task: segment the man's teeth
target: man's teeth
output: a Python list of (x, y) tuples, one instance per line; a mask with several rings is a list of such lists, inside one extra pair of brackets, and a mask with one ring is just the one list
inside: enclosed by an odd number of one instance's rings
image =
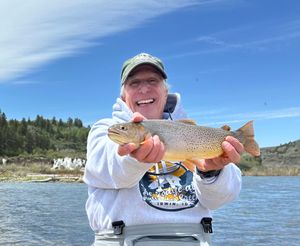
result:
[(145, 104), (149, 104), (154, 102), (154, 101), (153, 97), (152, 99), (141, 100), (137, 102), (137, 105)]

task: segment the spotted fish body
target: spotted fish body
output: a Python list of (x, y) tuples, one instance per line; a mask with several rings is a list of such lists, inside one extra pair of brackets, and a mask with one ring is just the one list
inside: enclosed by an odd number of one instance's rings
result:
[(185, 123), (177, 121), (159, 120), (146, 120), (138, 123), (131, 122), (127, 123), (115, 124), (108, 129), (108, 134), (109, 138), (119, 144), (134, 143), (139, 146), (150, 135), (158, 135), (161, 141), (165, 144), (166, 152), (163, 158), (165, 160), (173, 161), (178, 160), (183, 160), (195, 158), (207, 159), (216, 157), (224, 153), (221, 146), (226, 136), (232, 136), (236, 138), (243, 144), (246, 151), (254, 156), (258, 156), (260, 151), (258, 146), (254, 139), (253, 127), (252, 120), (236, 131), (231, 131), (220, 128), (214, 128)]

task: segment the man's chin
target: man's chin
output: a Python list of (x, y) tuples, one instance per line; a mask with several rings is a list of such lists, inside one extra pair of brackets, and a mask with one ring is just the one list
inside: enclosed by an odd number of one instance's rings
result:
[(138, 107), (136, 110), (136, 112), (138, 112), (144, 116), (148, 119), (153, 118), (154, 114), (155, 116), (155, 112), (154, 110), (146, 109), (148, 108)]
[(160, 115), (157, 114), (157, 112), (152, 112), (148, 110), (139, 110), (138, 112), (142, 114), (142, 115), (148, 119), (157, 119), (161, 118)]

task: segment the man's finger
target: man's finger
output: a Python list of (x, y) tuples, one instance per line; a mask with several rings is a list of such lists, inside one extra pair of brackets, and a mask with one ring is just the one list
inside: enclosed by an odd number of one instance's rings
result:
[(129, 144), (121, 145), (118, 147), (118, 153), (121, 157), (122, 156), (129, 154), (137, 148), (137, 146), (133, 143), (127, 143)]
[(135, 112), (133, 115), (133, 116), (131, 120), (133, 122), (140, 122), (146, 119), (146, 117), (145, 117), (141, 114), (139, 112)]
[(224, 151), (227, 156), (229, 161), (231, 161), (235, 163), (238, 163), (240, 160), (240, 155), (237, 151), (235, 147), (230, 143), (226, 141), (225, 140), (222, 144), (222, 147)]
[(143, 161), (145, 158), (150, 152), (153, 147), (153, 139), (151, 138), (147, 138), (140, 147), (132, 152), (131, 155), (139, 161)]
[(236, 150), (239, 154), (240, 153), (244, 152), (244, 147), (242, 143), (240, 143), (240, 141), (235, 138), (231, 136), (227, 136), (225, 139), (225, 141), (229, 142)]
[(161, 161), (164, 155), (165, 151), (165, 147), (163, 143), (162, 143), (157, 135), (153, 136), (153, 147), (148, 156), (146, 157), (145, 158), (146, 161), (144, 162), (157, 162)]

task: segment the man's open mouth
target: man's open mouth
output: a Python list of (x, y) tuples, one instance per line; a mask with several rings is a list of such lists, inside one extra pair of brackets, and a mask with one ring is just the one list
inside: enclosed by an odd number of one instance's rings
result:
[(155, 99), (153, 98), (149, 99), (146, 99), (137, 101), (136, 103), (138, 106), (147, 104), (151, 104), (154, 103)]

